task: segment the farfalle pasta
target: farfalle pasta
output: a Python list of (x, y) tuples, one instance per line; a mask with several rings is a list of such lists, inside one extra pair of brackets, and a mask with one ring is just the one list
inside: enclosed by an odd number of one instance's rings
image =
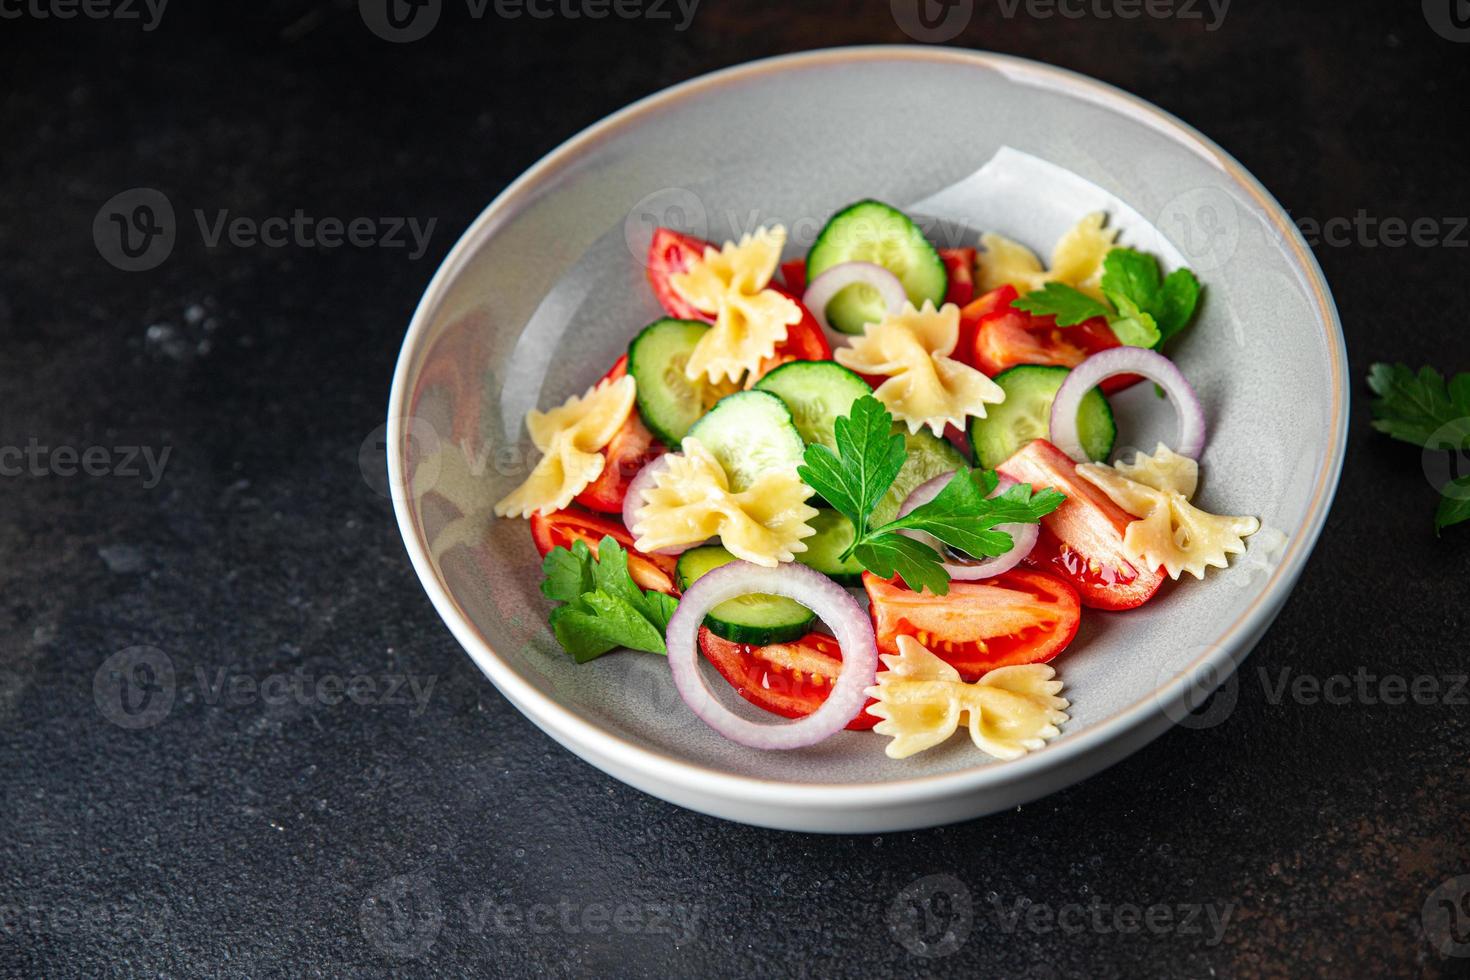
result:
[(957, 670), (910, 636), (898, 637), (899, 654), (880, 657), (887, 669), (877, 674), (877, 683), (866, 692), (878, 702), (868, 707), (868, 712), (882, 719), (873, 731), (893, 738), (884, 751), (890, 758), (903, 759), (941, 744), (954, 734), (965, 714), (973, 743), (988, 755), (1010, 761), (1038, 749), (1060, 734), (1059, 726), (1069, 720), (1067, 699), (1058, 696), (1063, 687), (1050, 666), (1035, 664), (1003, 667), (990, 671), (973, 684), (964, 682)]
[(937, 309), (927, 301), (921, 310), (906, 304), (903, 310), (869, 326), (863, 336), (855, 338), (850, 348), (838, 349), (834, 355), (838, 363), (862, 374), (887, 377), (873, 394), (912, 434), (927, 426), (938, 436), (950, 425), (962, 428), (968, 415), (984, 419), (987, 404), (998, 404), (1006, 397), (1000, 387), (981, 372), (953, 358), (959, 335), (960, 310), (951, 303)]
[(642, 491), (644, 503), (636, 512), (637, 523), (631, 528), (637, 549), (646, 553), (696, 544), (718, 536), (726, 550), (741, 559), (769, 568), (794, 560), (797, 553), (807, 550), (803, 540), (816, 532), (809, 523), (819, 512), (805, 503), (812, 492), (791, 469), (772, 469), (760, 474), (746, 490), (732, 494), (727, 475), (716, 457), (695, 438), (685, 438), (682, 453), (669, 455), (663, 469), (654, 476), (654, 485)]
[(533, 443), (543, 456), (530, 475), (519, 487), (496, 504), (495, 511), (498, 516), (518, 517), (561, 510), (602, 473), (606, 460), (601, 453), (623, 425), (633, 408), (636, 395), (636, 384), (633, 377), (626, 375), (614, 381), (599, 383), (582, 396), (573, 396), (562, 405), (548, 412), (531, 411), (525, 421)]
[(1140, 519), (1127, 526), (1123, 543), (1130, 556), (1152, 568), (1163, 568), (1173, 580), (1186, 572), (1201, 580), (1207, 567), (1226, 568), (1230, 556), (1245, 553), (1245, 538), (1261, 528), (1257, 518), (1213, 515), (1194, 506), (1179, 487), (1186, 486), (1193, 492), (1193, 480), (1183, 481), (1176, 455), (1162, 447), (1153, 457), (1136, 458), (1130, 469), (1135, 478), (1124, 475), (1119, 469), (1103, 464), (1079, 464), (1077, 473), (1104, 492), (1119, 508)]
[(1042, 288), (1047, 282), (1057, 282), (1072, 286), (1097, 299), (1102, 298), (1101, 282), (1103, 261), (1114, 246), (1118, 232), (1105, 230), (1106, 216), (1102, 211), (1085, 217), (1058, 241), (1053, 251), (1050, 268), (1045, 268), (1038, 257), (1025, 246), (998, 234), (984, 234), (981, 239), (983, 251), (978, 260), (980, 290), (987, 291), (1010, 285), (1023, 295)]
[(672, 275), (669, 283), (679, 296), (701, 312), (715, 316), (714, 325), (695, 346), (685, 366), (687, 378), (736, 382), (774, 354), (776, 346), (786, 340), (789, 327), (802, 321), (802, 310), (795, 302), (768, 287), (777, 269), (786, 237), (785, 229), (778, 226), (743, 236), (739, 243), (729, 242), (720, 250), (711, 248), (684, 273)]

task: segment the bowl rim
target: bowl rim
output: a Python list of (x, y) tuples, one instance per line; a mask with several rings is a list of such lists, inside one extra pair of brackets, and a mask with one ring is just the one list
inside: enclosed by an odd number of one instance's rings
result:
[[(700, 76), (642, 98), (566, 140), (509, 185), (473, 221), (440, 265), (416, 308), (399, 353), (390, 394), (386, 444), (389, 488), (401, 535), (417, 575), (439, 615), (485, 675), (524, 715), (586, 761), (590, 752), (653, 784), (674, 780), (684, 791), (750, 803), (816, 807), (891, 807), (949, 798), (1028, 781), (1076, 762), (1154, 721), (1166, 705), (1181, 702), (1205, 668), (1217, 686), (1226, 680), (1249, 649), (1241, 649), (1263, 633), (1285, 603), (1321, 533), (1339, 485), (1345, 455), (1349, 416), (1348, 363), (1339, 314), (1318, 261), (1281, 205), (1238, 161), (1198, 130), (1138, 96), (1069, 69), (1006, 54), (938, 46), (868, 45), (806, 51), (747, 62)], [(600, 143), (652, 113), (713, 89), (754, 78), (820, 66), (883, 61), (942, 63), (991, 68), (1017, 83), (1060, 92), (1123, 114), (1166, 135), (1214, 165), (1243, 190), (1274, 225), (1315, 299), (1330, 359), (1334, 429), (1302, 530), (1291, 541), (1261, 593), (1213, 643), (1169, 681), (1088, 730), (1014, 761), (985, 763), (945, 773), (870, 782), (808, 783), (735, 774), (677, 758), (627, 739), (579, 716), (542, 691), (501, 658), (453, 596), (435, 568), (410, 504), (403, 450), (412, 393), (413, 358), (448, 287), (479, 248), (537, 194), (539, 188)], [(1128, 751), (1135, 751), (1173, 725), (1164, 725)]]

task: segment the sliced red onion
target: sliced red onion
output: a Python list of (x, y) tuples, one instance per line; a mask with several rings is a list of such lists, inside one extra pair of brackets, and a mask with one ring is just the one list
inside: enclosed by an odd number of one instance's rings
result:
[[(1017, 567), (1035, 547), (1039, 536), (1038, 524), (1014, 523), (996, 526), (995, 530), (1010, 534), (1013, 540), (1012, 548), (1000, 556), (980, 558), (970, 562), (946, 561), (943, 566), (950, 579), (962, 581), (976, 581), (990, 578)], [(906, 499), (898, 512), (898, 517), (905, 517), (916, 508), (933, 500), (953, 477), (952, 473), (939, 476), (916, 488)], [(936, 549), (943, 553), (943, 545), (922, 532), (902, 531), (905, 535), (928, 544), (940, 546)], [(1004, 493), (1017, 482), (1001, 475), (996, 489), (990, 496)]]
[[(788, 750), (814, 745), (843, 729), (866, 705), (866, 688), (873, 683), (879, 659), (871, 618), (847, 590), (816, 571), (798, 563), (768, 568), (737, 560), (704, 574), (683, 595), (667, 629), (668, 658), (676, 689), (695, 714), (715, 731), (742, 745), (763, 750)], [(825, 702), (812, 714), (791, 722), (760, 723), (744, 719), (724, 706), (708, 685), (701, 670), (697, 636), (706, 614), (722, 602), (756, 593), (788, 597), (812, 610), (831, 630), (839, 644), (844, 664)]]
[[(655, 474), (665, 465), (667, 454), (663, 454), (643, 466), (629, 484), (623, 503), (622, 517), (624, 525), (631, 533), (637, 521), (637, 513), (645, 504), (644, 491), (653, 487)], [(697, 542), (686, 545), (672, 546), (652, 553), (667, 556), (677, 556), (690, 549), (697, 546)]]
[(907, 301), (907, 294), (901, 281), (888, 269), (873, 263), (854, 261), (833, 266), (810, 282), (803, 296), (803, 303), (825, 330), (833, 330), (826, 316), (826, 308), (837, 294), (849, 286), (860, 283), (868, 285), (877, 290), (890, 313), (899, 313)]
[(1073, 369), (1058, 391), (1053, 404), (1049, 422), (1051, 442), (1077, 462), (1091, 461), (1081, 445), (1078, 422), (1079, 412), (1083, 398), (1103, 381), (1119, 375), (1140, 375), (1160, 386), (1174, 403), (1180, 422), (1178, 454), (1197, 460), (1206, 441), (1206, 424), (1203, 409), (1196, 394), (1185, 377), (1171, 361), (1159, 353), (1145, 348), (1124, 346), (1095, 353)]

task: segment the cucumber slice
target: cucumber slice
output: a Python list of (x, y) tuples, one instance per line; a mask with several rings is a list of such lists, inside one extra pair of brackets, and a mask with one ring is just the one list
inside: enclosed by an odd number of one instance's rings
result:
[(872, 393), (871, 387), (856, 373), (832, 361), (798, 361), (783, 365), (763, 377), (754, 386), (755, 390), (768, 391), (780, 397), (791, 413), (798, 432), (805, 442), (821, 444), (836, 451), (834, 428), (836, 419), (848, 415), (855, 400)]
[(676, 450), (688, 429), (722, 397), (739, 388), (734, 385), (714, 385), (705, 380), (690, 381), (685, 374), (685, 366), (694, 347), (709, 328), (705, 323), (665, 318), (655, 322), (642, 330), (629, 347), (627, 370), (635, 378), (637, 408), (645, 425), (665, 446)]
[[(706, 617), (705, 624), (717, 635), (732, 642), (760, 646), (797, 640), (809, 632), (815, 617), (812, 611), (789, 598), (759, 594), (752, 594), (724, 602), (714, 607)], [(719, 546), (708, 546), (684, 551), (677, 563), (676, 571), (681, 591), (687, 590), (697, 579), (712, 570), (736, 560), (735, 556)]]
[(854, 536), (853, 528), (848, 519), (836, 511), (822, 508), (816, 516), (808, 522), (818, 533), (803, 540), (808, 550), (797, 554), (797, 560), (843, 585), (860, 585), (863, 566), (853, 559), (843, 562), (840, 557), (852, 543)]
[[(948, 289), (948, 272), (938, 253), (916, 225), (902, 212), (874, 200), (863, 200), (837, 213), (820, 233), (809, 254), (807, 265), (809, 282), (828, 269), (845, 262), (862, 261), (880, 265), (895, 274), (903, 284), (911, 303), (920, 308), (927, 299), (939, 307)], [(825, 315), (834, 328), (849, 334), (862, 334), (865, 324), (881, 320), (887, 311), (876, 290), (865, 284), (857, 284), (840, 291), (829, 304)]]
[[(994, 379), (1007, 395), (1001, 404), (987, 406), (987, 418), (971, 418), (969, 425), (969, 436), (979, 466), (993, 470), (1022, 447), (1039, 438), (1050, 438), (1049, 419), (1056, 394), (1070, 372), (1068, 368), (1059, 366), (1022, 365), (1000, 372)], [(1079, 413), (1079, 436), (1084, 449), (1093, 461), (1106, 460), (1112, 451), (1116, 435), (1116, 425), (1110, 405), (1100, 390), (1094, 389), (1083, 398)]]
[(748, 488), (761, 473), (773, 469), (795, 469), (802, 461), (804, 445), (790, 412), (780, 398), (768, 392), (751, 390), (733, 394), (721, 400), (688, 430), (687, 436), (695, 438), (716, 457), (726, 472), (733, 492), (740, 492)]
[(870, 519), (871, 526), (875, 527), (894, 519), (903, 503), (914, 489), (936, 477), (969, 466), (963, 453), (947, 440), (939, 438), (926, 431), (911, 435), (904, 426), (896, 425), (895, 429), (905, 437), (907, 458), (904, 466), (886, 494), (877, 504)]

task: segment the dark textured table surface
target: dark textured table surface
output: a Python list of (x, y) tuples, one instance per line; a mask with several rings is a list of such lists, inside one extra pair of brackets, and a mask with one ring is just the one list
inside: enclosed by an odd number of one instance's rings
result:
[[(711, 69), (803, 47), (906, 40), (885, 2), (700, 3), (688, 31), (667, 19), (479, 18), (452, 0), (429, 37), (402, 45), (375, 38), (351, 1), (174, 5), (0, 1), (0, 402), (0, 584), (0, 974), (11, 976), (174, 975), (959, 975), (996, 977), (1451, 976), (1469, 965), (1470, 819), (1465, 674), (1470, 527), (1433, 535), (1434, 500), (1416, 450), (1371, 433), (1361, 384), (1338, 504), (1296, 594), (1248, 663), (1224, 723), (1170, 733), (1113, 770), (1018, 811), (929, 832), (835, 839), (750, 829), (677, 809), (619, 784), (554, 745), (498, 696), (439, 622), (410, 568), (373, 465), (372, 445), (405, 323), (438, 258), (497, 191), (561, 140), (632, 100)], [(1444, 3), (1293, 3), (1175, 4), (1175, 17), (1105, 18), (1129, 5), (1091, 0), (1074, 19), (1045, 4), (980, 1), (958, 43), (1052, 61), (1127, 88), (1184, 118), (1234, 152), (1298, 218), (1354, 222), (1316, 250), (1340, 303), (1356, 382), (1381, 358), (1470, 370), (1465, 113), (1470, 54)], [(195, 218), (292, 216), (435, 221), (426, 248), (208, 243)], [(179, 216), (172, 254), (149, 271), (120, 271), (101, 256), (92, 225), (105, 201), (135, 187), (162, 191)], [(1438, 683), (1433, 704), (1384, 704), (1375, 681), (1331, 701), (1274, 694), (1280, 677), (1359, 674)], [(159, 690), (143, 715), (119, 715), (108, 659), (134, 647), (175, 672), (171, 705)], [(369, 678), (355, 701), (291, 696), (290, 677)], [(1358, 217), (1432, 220), (1433, 243), (1396, 246)]]

